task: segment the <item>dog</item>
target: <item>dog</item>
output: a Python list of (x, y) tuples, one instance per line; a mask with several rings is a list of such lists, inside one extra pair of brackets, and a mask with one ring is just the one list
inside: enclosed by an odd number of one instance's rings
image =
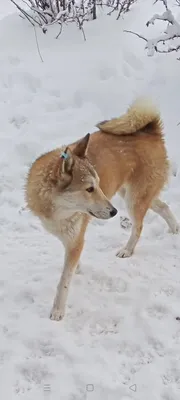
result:
[(107, 219), (114, 217), (118, 212), (110, 201), (117, 192), (124, 198), (132, 223), (132, 231), (129, 239), (125, 247), (117, 252), (117, 256), (121, 258), (131, 256), (139, 239), (143, 225), (143, 221), (148, 209), (152, 210), (164, 219), (173, 233), (179, 232), (179, 226), (168, 205), (159, 199), (159, 194), (168, 180), (169, 172), (169, 163), (164, 141), (162, 122), (159, 112), (149, 100), (138, 99), (130, 106), (125, 114), (117, 118), (101, 122), (95, 126), (99, 129), (68, 146), (63, 146), (40, 156), (32, 165), (29, 171), (25, 189), (27, 206), (40, 220), (46, 230), (60, 239), (65, 249), (64, 267), (57, 289), (50, 317), (53, 320), (60, 320), (64, 317), (69, 289), (73, 274), (78, 267), (84, 244), (84, 236), (89, 222), (92, 218)]

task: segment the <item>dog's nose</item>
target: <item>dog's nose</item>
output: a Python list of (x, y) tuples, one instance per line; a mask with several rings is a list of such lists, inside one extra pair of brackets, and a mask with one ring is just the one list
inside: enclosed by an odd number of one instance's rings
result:
[(114, 208), (110, 211), (110, 216), (113, 217), (117, 214), (117, 210), (118, 209)]

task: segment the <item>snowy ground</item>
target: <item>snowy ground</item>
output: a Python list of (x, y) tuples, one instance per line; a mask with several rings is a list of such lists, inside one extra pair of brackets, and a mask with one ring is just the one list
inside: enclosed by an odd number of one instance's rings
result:
[[(60, 275), (63, 258), (63, 249), (60, 243), (44, 231), (37, 220), (27, 212), (19, 213), (23, 201), (23, 184), (29, 165), (40, 153), (80, 137), (87, 132), (92, 132), (97, 121), (122, 113), (130, 102), (139, 94), (149, 94), (159, 106), (163, 116), (168, 150), (177, 174), (162, 195), (180, 221), (179, 201), (180, 197), (180, 163), (179, 159), (180, 139), (179, 112), (180, 96), (179, 87), (180, 83), (179, 64), (174, 57), (157, 55), (153, 58), (147, 58), (144, 48), (144, 42), (121, 31), (125, 28), (148, 34), (145, 22), (156, 10), (151, 1), (142, 1), (141, 8), (135, 7), (122, 22), (104, 16), (97, 22), (89, 23), (85, 29), (87, 40), (85, 44), (81, 34), (75, 27), (69, 26), (58, 41), (54, 39), (55, 31), (51, 31), (45, 36), (38, 31), (38, 39), (44, 63), (40, 60), (36, 45), (34, 31), (15, 14), (2, 18), (6, 13), (7, 0), (1, 1), (4, 6), (0, 15), (0, 122), (1, 126), (0, 137), (1, 148), (0, 163), (0, 226), (1, 238), (0, 311), (1, 315), (0, 332), (0, 398), (30, 400), (146, 400), (178, 400), (180, 391), (180, 323), (175, 319), (180, 313), (180, 236), (169, 235), (165, 223), (151, 212), (147, 215), (142, 237), (132, 258), (119, 260), (115, 256), (116, 251), (127, 239), (130, 231), (120, 228), (119, 216), (127, 216), (122, 200), (115, 198), (114, 202), (120, 209), (119, 215), (111, 221), (89, 226), (83, 257), (83, 267), (80, 275), (75, 276), (68, 301), (67, 315), (61, 323), (49, 321), (49, 314), (56, 286)], [(137, 385), (136, 393), (128, 388), (132, 385)]]

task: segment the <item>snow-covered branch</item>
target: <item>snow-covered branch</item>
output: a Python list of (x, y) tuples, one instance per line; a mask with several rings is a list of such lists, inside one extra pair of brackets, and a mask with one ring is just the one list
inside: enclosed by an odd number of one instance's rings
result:
[(114, 12), (118, 13), (117, 14), (117, 19), (119, 19), (123, 13), (124, 14), (129, 11), (132, 5), (138, 1), (136, 0), (20, 0), (27, 6), (24, 8), (20, 5), (18, 0), (10, 0), (18, 9), (23, 16), (34, 26), (39, 25), (42, 29), (45, 34), (49, 26), (55, 24), (60, 25), (60, 30), (57, 38), (62, 31), (63, 23), (75, 22), (79, 28), (83, 33), (85, 39), (83, 27), (85, 21), (93, 20), (97, 18), (99, 8), (107, 10), (111, 9), (111, 11), (107, 14), (110, 15)]
[[(173, 15), (171, 10), (168, 7), (168, 1), (166, 0), (159, 0), (162, 1), (165, 7), (165, 11), (163, 14), (159, 15), (160, 14), (156, 14), (146, 23), (147, 27), (152, 24), (153, 25), (158, 20), (162, 21), (167, 22), (167, 25), (164, 33), (153, 39), (147, 40), (147, 44), (146, 48), (148, 49), (148, 53), (149, 55), (153, 55), (155, 51), (166, 53), (175, 51), (177, 52), (180, 48), (180, 43), (175, 46), (173, 46), (169, 45), (169, 44), (172, 40), (176, 38), (180, 38), (180, 25)], [(167, 42), (168, 43), (168, 47), (163, 48), (158, 46), (159, 44), (163, 44), (165, 47)]]
[[(180, 49), (180, 23), (176, 19), (171, 11), (168, 6), (168, 0), (156, 0), (162, 2), (165, 8), (164, 13), (160, 14), (155, 14), (146, 24), (147, 28), (148, 27), (155, 24), (155, 22), (159, 20), (167, 23), (166, 29), (165, 29), (164, 33), (152, 39), (148, 39), (134, 32), (126, 31), (127, 32), (134, 34), (144, 40), (146, 43), (145, 49), (147, 49), (149, 56), (153, 56), (155, 52), (164, 53), (178, 52)], [(176, 45), (172, 45), (172, 41), (177, 39)], [(180, 0), (176, 0), (178, 6), (180, 6)]]

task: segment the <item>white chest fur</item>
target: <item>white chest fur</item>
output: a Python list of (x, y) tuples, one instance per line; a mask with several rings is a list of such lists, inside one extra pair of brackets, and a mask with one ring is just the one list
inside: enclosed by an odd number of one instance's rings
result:
[(82, 225), (82, 214), (80, 213), (76, 213), (69, 217), (64, 219), (58, 218), (58, 214), (56, 212), (53, 217), (50, 219), (45, 218), (41, 219), (42, 224), (47, 231), (59, 238), (62, 242), (64, 244), (71, 241), (77, 237), (80, 232)]

